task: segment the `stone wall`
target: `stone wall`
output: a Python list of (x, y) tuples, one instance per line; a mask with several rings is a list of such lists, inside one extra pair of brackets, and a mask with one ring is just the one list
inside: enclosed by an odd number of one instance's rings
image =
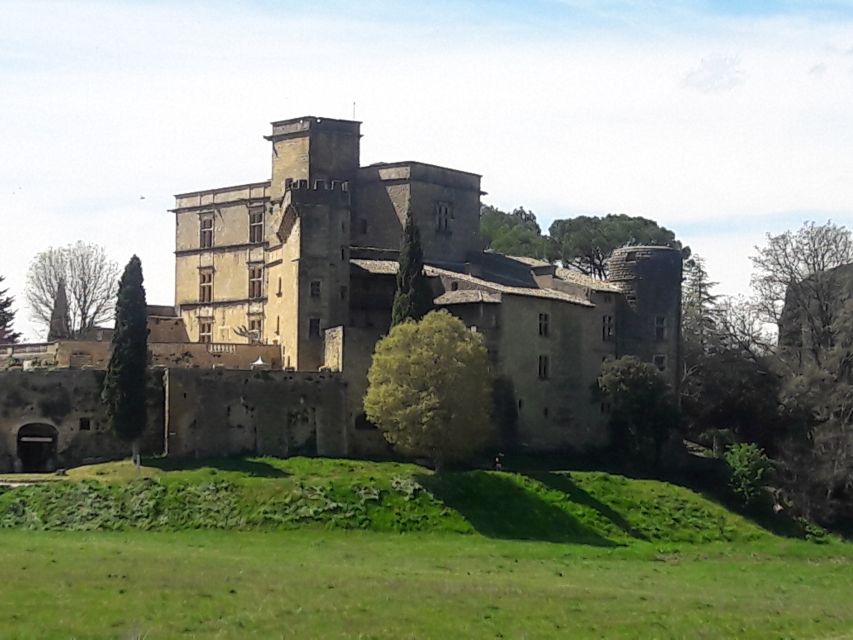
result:
[(340, 456), (347, 453), (345, 421), (345, 385), (338, 374), (277, 371), (254, 371), (169, 369), (166, 374), (166, 453), (170, 456), (204, 457), (249, 454), (277, 456), (302, 455)]
[[(67, 370), (11, 371), (0, 372), (0, 473), (19, 470), (44, 471), (97, 461), (127, 457), (130, 452), (130, 445), (121, 441), (112, 434), (106, 419), (100, 396), (104, 372), (96, 370)], [(163, 451), (163, 397), (162, 372), (152, 371), (149, 377), (148, 424), (143, 435), (142, 452), (156, 455)], [(27, 444), (27, 435), (31, 430), (36, 440)], [(26, 454), (26, 446), (37, 449)]]

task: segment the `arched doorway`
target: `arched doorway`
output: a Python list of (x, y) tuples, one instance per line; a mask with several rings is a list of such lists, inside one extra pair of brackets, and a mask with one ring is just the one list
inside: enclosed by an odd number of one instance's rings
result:
[(32, 423), (22, 426), (19, 430), (17, 436), (17, 455), (21, 463), (23, 472), (39, 472), (52, 471), (55, 467), (55, 463), (57, 448), (57, 429), (49, 424), (39, 423)]

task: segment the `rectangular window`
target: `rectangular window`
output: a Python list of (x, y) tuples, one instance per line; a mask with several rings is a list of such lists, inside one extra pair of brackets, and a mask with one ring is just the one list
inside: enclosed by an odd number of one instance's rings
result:
[(309, 337), (320, 337), (320, 318), (309, 318)]
[(549, 336), (549, 314), (545, 313), (540, 313), (538, 317), (538, 325), (539, 335), (545, 337)]
[(262, 297), (263, 293), (263, 266), (250, 266), (249, 268), (248, 295), (249, 299), (257, 299)]
[(208, 270), (199, 272), (199, 301), (202, 303), (210, 303), (213, 299), (213, 272)]
[(550, 372), (549, 369), (549, 355), (540, 355), (538, 359), (538, 375), (539, 379), (544, 380), (548, 380)]
[(276, 316), (276, 328), (275, 332), (277, 336), (278, 335), (280, 334), (280, 316)]
[(452, 209), (450, 203), (444, 202), (438, 202), (436, 205), (436, 228), (438, 232), (446, 233), (450, 232), (450, 222), (452, 219)]
[(213, 246), (214, 236), (214, 221), (212, 217), (206, 217), (200, 219), (200, 248), (210, 248)]
[(91, 419), (88, 417), (80, 417), (79, 420), (79, 431), (87, 431), (91, 430)]
[(277, 287), (277, 294), (275, 294), (279, 297), (282, 296), (282, 291), (283, 293), (282, 286), (282, 278), (278, 276)]
[(613, 341), (614, 337), (614, 328), (613, 317), (609, 315), (604, 315), (606, 316), (602, 316), (602, 341), (607, 342)]
[(341, 286), (340, 289), (340, 296), (341, 300), (346, 300), (347, 296), (348, 290), (346, 286)]
[(319, 298), (321, 294), (321, 282), (318, 280), (311, 281), (309, 286), (310, 296), (313, 298)]
[(199, 320), (199, 342), (204, 343), (210, 343), (212, 340), (212, 321), (208, 320)]
[(656, 316), (655, 321), (655, 336), (656, 340), (661, 341), (666, 340), (666, 320), (665, 316)]
[(653, 361), (654, 365), (659, 371), (664, 372), (666, 369), (666, 355), (659, 354), (654, 356)]
[(249, 319), (248, 325), (250, 341), (255, 342), (261, 342), (262, 338), (263, 324), (262, 318), (258, 317), (254, 317)]
[(249, 241), (254, 244), (263, 242), (264, 230), (264, 214), (263, 209), (249, 212)]

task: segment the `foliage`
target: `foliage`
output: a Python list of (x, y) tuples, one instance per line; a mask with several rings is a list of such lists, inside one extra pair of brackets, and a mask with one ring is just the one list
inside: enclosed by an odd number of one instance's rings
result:
[(396, 449), (407, 454), (425, 456), (440, 469), (447, 464), (465, 461), (492, 438), (491, 406), (491, 385), (487, 354), (481, 335), (468, 330), (462, 322), (447, 312), (443, 310), (428, 314), (421, 322), (406, 322), (393, 327), (389, 335), (377, 343), (368, 376), (369, 386), (364, 402), (367, 417), (382, 430), (386, 438)]
[(138, 257), (133, 256), (125, 269), (120, 282), (116, 307), (116, 325), (112, 343), (112, 352), (103, 387), (103, 398), (107, 408), (107, 414), (113, 431), (122, 439), (133, 443), (135, 457), (137, 440), (144, 429), (146, 421), (146, 391), (147, 339), (148, 334), (145, 293), (141, 263)]
[(118, 265), (108, 258), (102, 246), (90, 243), (78, 242), (68, 246), (49, 249), (36, 255), (30, 265), (27, 277), (26, 297), (33, 319), (47, 328), (50, 324), (60, 286), (64, 283), (68, 297), (68, 335), (73, 338), (79, 337), (99, 324), (110, 321), (113, 317)]
[(404, 236), (399, 258), (399, 267), (396, 280), (397, 286), (392, 308), (392, 325), (396, 325), (408, 319), (420, 320), (431, 310), (433, 297), (423, 270), (423, 255), (418, 228), (412, 216), (408, 216), (404, 231)]
[(825, 524), (843, 521), (853, 522), (853, 381), (851, 375), (853, 355), (853, 236), (846, 228), (830, 223), (819, 225), (812, 222), (795, 231), (767, 237), (767, 242), (752, 258), (755, 269), (752, 281), (755, 292), (755, 303), (766, 322), (779, 322), (779, 365), (785, 373), (785, 384), (780, 398), (793, 415), (806, 418), (807, 438), (787, 443), (782, 451), (782, 486), (798, 511)]
[[(17, 342), (21, 335), (14, 331), (13, 324), (16, 312), (13, 308), (14, 298), (8, 294), (8, 289), (0, 289), (0, 344), (12, 344)], [(1, 286), (5, 278), (0, 274), (0, 284)]]
[(654, 365), (644, 362), (633, 356), (626, 356), (619, 359), (605, 361), (598, 379), (598, 387), (603, 397), (611, 405), (611, 437), (616, 445), (624, 448), (642, 462), (658, 467), (663, 446), (677, 428), (679, 420), (678, 411), (669, 387)]
[(772, 471), (772, 465), (769, 459), (759, 447), (750, 443), (738, 443), (727, 448), (724, 458), (730, 470), (729, 486), (733, 493), (747, 506), (755, 503), (760, 497)]
[(521, 207), (516, 208), (510, 213), (502, 211), (491, 205), (482, 205), (480, 215), (480, 232), (487, 248), (502, 254), (517, 256), (523, 256), (544, 259), (548, 259), (552, 253), (550, 239), (542, 235), (534, 213)]
[(622, 214), (609, 214), (603, 217), (589, 216), (578, 216), (573, 218), (554, 221), (550, 227), (549, 233), (555, 246), (555, 258), (560, 260), (564, 266), (574, 266), (583, 273), (600, 278), (607, 277), (606, 261), (614, 250), (625, 245), (658, 245), (682, 248), (674, 233), (650, 219)]

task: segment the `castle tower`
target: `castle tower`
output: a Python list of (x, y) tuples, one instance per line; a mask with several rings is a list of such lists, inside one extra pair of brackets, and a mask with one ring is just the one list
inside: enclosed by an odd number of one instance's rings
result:
[(663, 372), (677, 394), (680, 377), (681, 343), (681, 301), (682, 257), (680, 251), (669, 247), (641, 246), (630, 246), (615, 250), (608, 263), (609, 280), (620, 285), (625, 293), (617, 307), (616, 318), (617, 356), (634, 355), (643, 361), (653, 363)]

